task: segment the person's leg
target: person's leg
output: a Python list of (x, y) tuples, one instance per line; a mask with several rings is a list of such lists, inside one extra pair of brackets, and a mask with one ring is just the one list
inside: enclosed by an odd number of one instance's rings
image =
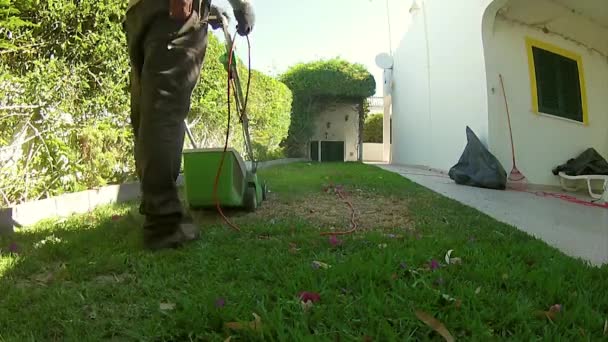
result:
[[(176, 181), (179, 174), (184, 137), (184, 120), (189, 112), (192, 92), (199, 78), (207, 44), (207, 26), (202, 24), (199, 18), (207, 12), (206, 5), (199, 11), (199, 5), (195, 3), (193, 15), (187, 20), (170, 19), (168, 0), (142, 0), (142, 10), (133, 14), (151, 18), (139, 22), (147, 29), (139, 40), (143, 58), (140, 81), (139, 112), (139, 121), (136, 140), (137, 162), (142, 189), (142, 199), (141, 212), (146, 218), (144, 229), (146, 242), (149, 246), (168, 247), (187, 239), (180, 229), (183, 208), (179, 199)], [(158, 6), (159, 10), (151, 10), (151, 5)]]

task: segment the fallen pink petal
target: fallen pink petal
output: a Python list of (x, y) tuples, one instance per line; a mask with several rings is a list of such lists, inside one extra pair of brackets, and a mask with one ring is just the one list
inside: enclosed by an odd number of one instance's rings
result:
[(429, 265), (431, 269), (432, 270), (436, 270), (440, 268), (440, 264), (437, 260), (433, 259), (433, 261), (432, 259)]
[(226, 304), (226, 300), (224, 298), (220, 298), (216, 300), (215, 304), (216, 308), (221, 308), (225, 307)]
[(334, 247), (342, 245), (343, 241), (339, 239), (334, 235), (333, 235), (329, 237), (329, 243)]
[(562, 311), (562, 305), (560, 304), (556, 304), (552, 306), (551, 306), (549, 310), (551, 312), (558, 313)]
[(309, 292), (305, 291), (306, 292), (301, 292), (299, 296), (300, 300), (305, 303), (308, 302), (310, 302), (315, 303), (320, 301), (321, 299), (320, 295), (317, 293), (313, 292)]
[(20, 249), (18, 245), (14, 242), (13, 242), (9, 245), (8, 250), (11, 254), (12, 253), (16, 254), (20, 252)]

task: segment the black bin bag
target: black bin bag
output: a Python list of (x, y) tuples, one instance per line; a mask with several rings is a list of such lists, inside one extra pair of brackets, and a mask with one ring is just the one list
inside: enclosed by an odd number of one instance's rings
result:
[(468, 125), (466, 129), (467, 139), (467, 145), (458, 163), (449, 170), (449, 177), (458, 184), (490, 189), (505, 190), (507, 181), (507, 173), (496, 157), (488, 151)]

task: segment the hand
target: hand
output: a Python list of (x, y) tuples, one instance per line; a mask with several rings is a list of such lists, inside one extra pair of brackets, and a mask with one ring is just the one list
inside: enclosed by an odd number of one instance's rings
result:
[(220, 8), (214, 5), (211, 5), (210, 13), (209, 18), (209, 23), (213, 30), (214, 29), (215, 30), (223, 27), (223, 19), (221, 18), (225, 18), (227, 23), (228, 21), (228, 15), (226, 11), (222, 8)]
[(237, 10), (237, 9), (234, 10), (234, 14), (237, 21), (237, 31), (241, 36), (245, 36), (249, 34), (253, 29), (255, 22), (255, 16), (253, 8), (250, 2), (244, 2), (243, 6)]

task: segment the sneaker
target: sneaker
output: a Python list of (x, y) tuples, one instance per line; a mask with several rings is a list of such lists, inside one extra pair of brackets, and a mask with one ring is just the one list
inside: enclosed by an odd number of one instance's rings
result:
[(200, 238), (200, 231), (195, 225), (187, 223), (182, 223), (173, 233), (161, 236), (144, 236), (144, 244), (146, 249), (154, 251), (164, 249), (176, 249), (181, 247), (187, 243), (195, 241)]

